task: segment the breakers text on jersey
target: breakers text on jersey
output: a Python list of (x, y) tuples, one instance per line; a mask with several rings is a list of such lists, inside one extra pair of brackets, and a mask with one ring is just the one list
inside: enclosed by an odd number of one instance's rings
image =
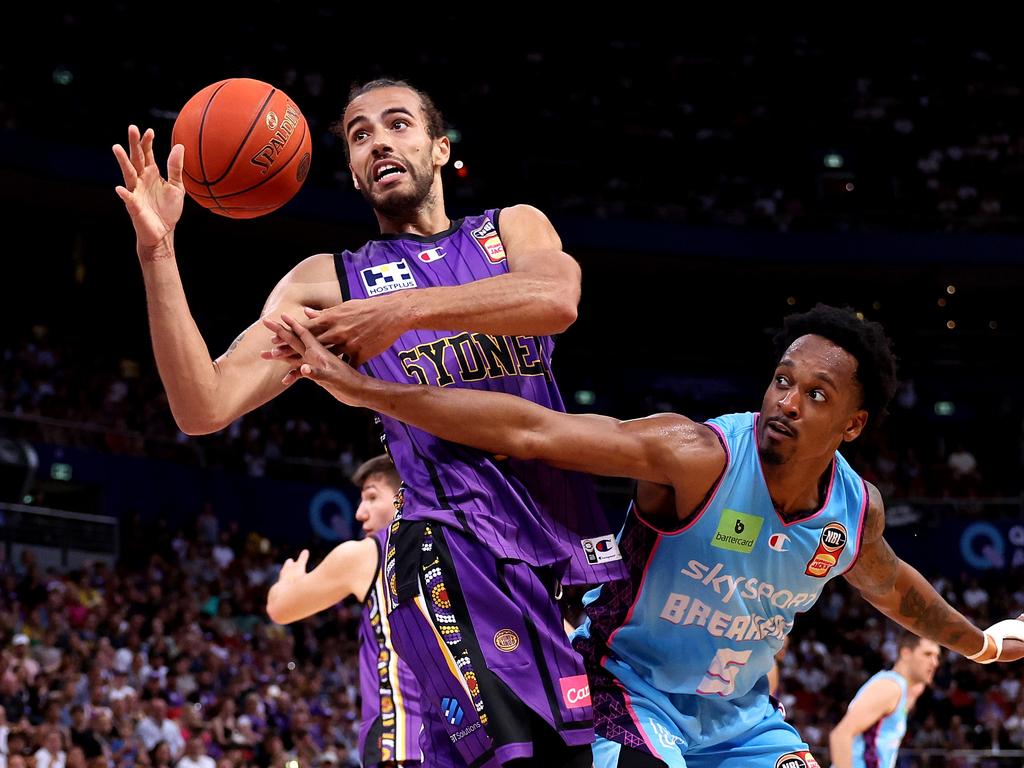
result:
[[(697, 560), (690, 560), (687, 566), (679, 572), (713, 591), (723, 605), (735, 600), (747, 610), (739, 614), (728, 613), (693, 595), (674, 592), (670, 593), (659, 617), (674, 624), (694, 625), (704, 628), (710, 635), (738, 641), (758, 641), (770, 636), (781, 640), (792, 626), (792, 622), (771, 609), (790, 610), (813, 605), (818, 593), (798, 592), (782, 589), (753, 577), (723, 573), (724, 565), (720, 562), (711, 567)], [(756, 615), (765, 609), (769, 615)]]

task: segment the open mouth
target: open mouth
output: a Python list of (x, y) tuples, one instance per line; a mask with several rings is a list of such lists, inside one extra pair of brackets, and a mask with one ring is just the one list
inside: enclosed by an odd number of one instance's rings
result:
[(393, 180), (407, 173), (406, 169), (399, 164), (390, 162), (379, 165), (374, 169), (373, 176), (374, 183), (388, 182), (388, 180)]

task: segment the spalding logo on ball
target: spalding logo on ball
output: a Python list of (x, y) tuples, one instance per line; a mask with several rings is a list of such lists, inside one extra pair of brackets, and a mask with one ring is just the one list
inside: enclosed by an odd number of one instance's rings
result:
[(185, 189), (194, 200), (215, 213), (232, 218), (255, 218), (280, 208), (298, 192), (308, 174), (311, 157), (311, 140), (307, 123), (297, 105), (282, 91), (267, 83), (247, 78), (233, 78), (211, 84), (194, 95), (181, 110), (172, 129), (172, 143), (185, 145), (183, 181)]

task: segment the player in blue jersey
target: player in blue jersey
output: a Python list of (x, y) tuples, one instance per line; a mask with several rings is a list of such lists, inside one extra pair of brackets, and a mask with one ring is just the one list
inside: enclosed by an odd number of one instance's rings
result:
[[(388, 608), (396, 649), (418, 676), (432, 745), (426, 758), (435, 763), (446, 753), (458, 764), (492, 768), (506, 763), (589, 766), (593, 726), (584, 666), (567, 641), (555, 597), (561, 583), (596, 583), (625, 572), (617, 550), (594, 554), (593, 542), (608, 539), (607, 523), (588, 478), (538, 463), (504, 460), (440, 440), (384, 418), (387, 447), (405, 484), (404, 505), (387, 542)], [(581, 272), (543, 213), (524, 204), (453, 220), (446, 213), (441, 172), (451, 156), (440, 113), (426, 95), (403, 82), (382, 80), (355, 87), (336, 131), (345, 142), (352, 182), (373, 208), (381, 233), (356, 250), (313, 255), (296, 265), (270, 293), (261, 316), (304, 315), (325, 342), (373, 375), (396, 381), (508, 391), (564, 411), (551, 371), (552, 337), (575, 321)], [(281, 393), (297, 379), (288, 350), (276, 349), (259, 320), (242, 333), (223, 355), (213, 360), (191, 314), (176, 263), (174, 233), (183, 208), (183, 146), (171, 148), (165, 181), (153, 156), (154, 133), (129, 126), (128, 149), (113, 147), (125, 182), (116, 189), (133, 221), (145, 284), (154, 353), (175, 421), (188, 435), (214, 432)]]
[[(305, 356), (300, 371), (347, 404), (372, 408), (444, 437), (488, 451), (606, 475), (636, 478), (641, 483), (616, 544), (631, 570), (627, 580), (605, 584), (587, 597), (588, 619), (574, 640), (587, 662), (598, 737), (594, 750), (596, 767), (816, 768), (817, 762), (769, 697), (767, 673), (796, 615), (812, 607), (826, 581), (841, 574), (875, 607), (909, 630), (980, 662), (1013, 661), (1024, 655), (1024, 621), (1001, 621), (983, 632), (950, 606), (914, 568), (898, 558), (884, 540), (884, 506), (879, 492), (855, 473), (838, 450), (883, 414), (896, 385), (895, 362), (882, 328), (845, 310), (820, 305), (809, 312), (788, 317), (778, 338), (779, 359), (758, 413), (732, 414), (700, 424), (673, 413), (626, 421), (600, 416), (557, 413), (520, 399), (499, 394), (396, 385), (363, 377), (324, 349), (311, 334), (289, 317), (289, 343)], [(596, 551), (612, 547), (612, 542), (597, 541)]]
[(939, 662), (940, 649), (934, 642), (906, 632), (900, 639), (897, 660), (892, 669), (878, 672), (861, 687), (852, 700), (844, 717), (832, 730), (829, 739), (833, 768), (895, 768), (900, 744), (906, 731), (908, 713), (923, 688), (931, 683)]

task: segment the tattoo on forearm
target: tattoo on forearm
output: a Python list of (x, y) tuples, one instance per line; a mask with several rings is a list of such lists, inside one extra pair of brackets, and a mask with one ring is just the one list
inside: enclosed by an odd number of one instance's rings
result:
[(224, 354), (225, 357), (231, 354), (237, 347), (243, 339), (245, 335), (245, 332), (241, 332), (231, 344)]
[(922, 633), (948, 647), (957, 643), (964, 635), (959, 615), (941, 600), (928, 603), (923, 595), (912, 587), (902, 596), (899, 608), (900, 615), (911, 620)]

